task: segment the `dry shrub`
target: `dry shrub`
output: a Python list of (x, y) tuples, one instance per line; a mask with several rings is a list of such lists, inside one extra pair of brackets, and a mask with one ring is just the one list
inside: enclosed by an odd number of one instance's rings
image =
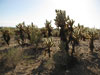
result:
[(22, 52), (23, 54), (22, 50), (14, 48), (11, 48), (7, 53), (3, 53), (1, 58), (0, 61), (1, 59), (0, 64), (0, 71), (2, 72), (10, 70), (15, 68), (18, 63), (22, 60)]
[(42, 41), (42, 37), (41, 33), (39, 29), (35, 27), (33, 27), (33, 29), (31, 31), (31, 41), (30, 39), (31, 44), (35, 45), (36, 48), (41, 41)]

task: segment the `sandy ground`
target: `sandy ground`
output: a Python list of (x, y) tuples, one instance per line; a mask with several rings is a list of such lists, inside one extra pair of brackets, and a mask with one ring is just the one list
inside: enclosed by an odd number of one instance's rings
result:
[[(30, 46), (32, 45), (23, 48), (25, 54), (27, 54), (27, 58), (26, 56), (22, 61), (17, 64), (16, 68), (10, 71), (6, 72), (5, 75), (100, 75), (100, 42), (99, 40), (95, 40), (94, 45), (95, 43), (95, 48), (93, 53), (90, 52), (89, 47), (89, 42), (88, 40), (84, 41), (80, 41), (80, 45), (75, 48), (75, 52), (74, 56), (78, 59), (78, 63), (72, 68), (69, 70), (64, 71), (60, 70), (56, 71), (58, 72), (51, 71), (55, 68), (56, 69), (54, 64), (55, 62), (53, 61), (53, 57), (55, 54), (55, 53), (59, 51), (59, 48), (58, 48), (60, 41), (60, 39), (56, 37), (53, 38), (53, 39), (55, 46), (54, 46), (50, 49), (52, 50), (51, 54), (51, 58), (48, 57), (48, 54), (45, 55), (45, 51), (44, 53), (45, 47), (44, 49), (43, 45), (38, 48), (36, 52), (33, 46)], [(13, 39), (10, 46), (4, 45), (0, 47), (0, 53), (5, 52), (6, 52), (11, 48), (13, 47), (18, 48), (20, 49), (21, 47), (14, 42), (13, 43)], [(4, 75), (4, 74), (0, 74), (0, 75)]]

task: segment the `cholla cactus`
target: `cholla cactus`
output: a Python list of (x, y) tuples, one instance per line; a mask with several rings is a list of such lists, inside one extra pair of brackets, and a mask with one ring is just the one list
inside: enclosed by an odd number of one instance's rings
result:
[(52, 34), (51, 31), (52, 33), (51, 21), (49, 22), (47, 19), (45, 25), (47, 31), (48, 37), (52, 36)]
[(94, 46), (94, 38), (93, 33), (91, 33), (90, 44), (89, 42), (89, 47), (91, 51), (92, 52), (93, 52)]
[(66, 46), (64, 50), (66, 50), (67, 53), (69, 49), (68, 43), (68, 40), (66, 38), (66, 31), (65, 27), (66, 29), (66, 24), (69, 19), (69, 15), (67, 18), (66, 16), (66, 12), (61, 10), (56, 10), (56, 16), (57, 14), (55, 21), (55, 25), (56, 23), (57, 27), (60, 27), (60, 35), (61, 41), (65, 42), (66, 44)]
[(75, 40), (75, 45), (79, 45), (79, 39), (80, 37), (79, 32), (75, 27), (74, 29), (73, 34), (72, 38), (73, 36), (73, 40)]
[(54, 44), (52, 38), (49, 38), (45, 39), (45, 44), (47, 48), (45, 52), (45, 55), (47, 50), (49, 57), (51, 57), (51, 48)]
[(28, 40), (31, 40), (30, 31), (30, 27), (28, 25), (25, 30), (25, 31), (27, 35)]
[(32, 26), (31, 29), (30, 37), (31, 37), (30, 43), (34, 45), (37, 50), (38, 45), (42, 40), (42, 38), (41, 31), (39, 30), (40, 29), (34, 26)]
[(89, 43), (89, 47), (91, 51), (92, 52), (93, 52), (94, 46), (94, 42), (97, 38), (98, 40), (98, 34), (99, 34), (97, 29), (93, 28), (91, 29), (89, 29), (88, 32), (89, 37), (90, 41)]
[(77, 37), (75, 36), (73, 36), (72, 45), (72, 50), (71, 55), (72, 57), (74, 52), (75, 54), (75, 46), (79, 44), (79, 41)]
[(55, 23), (57, 26), (58, 27), (64, 28), (66, 24), (67, 20), (69, 20), (69, 15), (66, 19), (66, 12), (61, 10), (56, 10), (56, 16), (57, 14), (55, 21)]
[(92, 28), (89, 32), (90, 39), (89, 46), (90, 49), (92, 53), (93, 52), (94, 46), (94, 41), (96, 38), (95, 39), (96, 34)]
[(78, 24), (78, 27), (80, 39), (81, 40), (85, 41), (88, 37), (87, 32), (88, 28), (83, 26), (83, 25)]
[(9, 31), (8, 30), (4, 30), (3, 32), (2, 30), (3, 37), (6, 43), (9, 45), (10, 37)]
[(69, 42), (72, 42), (73, 38), (73, 34), (74, 30), (73, 28), (74, 20), (72, 19), (71, 21), (70, 19), (67, 23), (68, 27), (68, 31), (70, 31), (66, 33), (69, 33)]
[(21, 45), (20, 34), (21, 33), (17, 30), (13, 31), (16, 33), (14, 34), (18, 36), (15, 36), (15, 40), (17, 41), (19, 45)]
[(17, 35), (18, 33), (17, 37), (19, 34), (19, 36), (21, 40), (21, 44), (23, 45), (25, 40), (25, 24), (24, 21), (21, 25), (21, 23), (16, 26), (17, 30), (18, 31), (15, 31)]

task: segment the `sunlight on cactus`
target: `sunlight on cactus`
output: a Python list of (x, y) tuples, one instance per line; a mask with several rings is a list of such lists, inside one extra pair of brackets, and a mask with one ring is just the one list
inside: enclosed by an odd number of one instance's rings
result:
[(48, 37), (52, 36), (52, 34), (51, 31), (52, 33), (51, 21), (50, 22), (47, 20), (46, 19), (45, 28), (46, 26), (47, 35)]
[(45, 38), (44, 44), (45, 44), (47, 48), (45, 52), (45, 55), (47, 50), (49, 57), (51, 57), (51, 47), (54, 46), (53, 39), (51, 38), (47, 38), (46, 40)]
[(48, 48), (52, 47), (54, 45), (53, 40), (52, 38), (47, 38), (46, 40), (45, 38), (45, 43)]

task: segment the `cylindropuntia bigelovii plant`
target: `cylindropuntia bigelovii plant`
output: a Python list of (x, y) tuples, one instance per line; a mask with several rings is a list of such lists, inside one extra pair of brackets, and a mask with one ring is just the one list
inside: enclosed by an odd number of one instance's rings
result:
[(52, 38), (47, 38), (46, 40), (45, 38), (45, 43), (44, 44), (46, 45), (47, 49), (45, 51), (45, 55), (47, 51), (50, 58), (51, 56), (51, 47), (55, 45), (54, 44)]
[(21, 41), (22, 46), (25, 42), (25, 27), (24, 23), (25, 25), (24, 21), (22, 24), (19, 24), (16, 26), (18, 34), (19, 34)]
[(94, 42), (95, 38), (93, 37), (95, 37), (93, 32), (89, 32), (90, 38), (89, 47), (91, 51), (92, 52), (93, 52), (94, 46)]
[(25, 30), (27, 37), (28, 40), (31, 40), (30, 31), (30, 27), (28, 25)]
[(66, 24), (69, 19), (69, 15), (67, 18), (66, 16), (66, 12), (61, 10), (56, 10), (56, 16), (55, 23), (57, 27), (60, 27), (60, 35), (61, 41), (65, 42), (66, 44), (66, 46), (64, 50), (66, 50), (67, 54), (69, 49), (68, 43), (68, 40), (66, 38), (66, 31), (65, 27), (66, 29)]
[(10, 36), (9, 31), (8, 30), (4, 30), (3, 32), (2, 30), (2, 32), (3, 37), (5, 41), (9, 46)]
[(45, 25), (47, 31), (47, 35), (48, 37), (52, 36), (52, 34), (51, 31), (52, 33), (51, 21), (49, 22), (47, 19)]

